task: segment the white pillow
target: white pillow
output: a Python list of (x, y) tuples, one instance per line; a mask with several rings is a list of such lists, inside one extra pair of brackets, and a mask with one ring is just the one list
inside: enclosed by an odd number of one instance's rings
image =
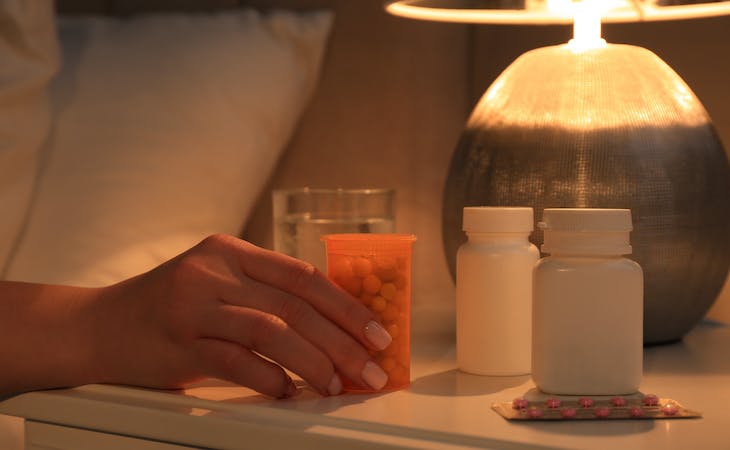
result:
[(45, 1), (4, 0), (0, 4), (0, 271), (5, 267), (20, 232), (31, 201), (31, 195), (36, 176), (38, 152), (48, 136), (50, 128), (50, 105), (48, 99), (48, 83), (58, 67), (58, 56), (53, 19), (53, 3)]
[(282, 11), (264, 15), (248, 9), (212, 15), (154, 15), (130, 19), (78, 18), (61, 20), (59, 27), (64, 63), (53, 92), (57, 126), (27, 228), (7, 274), (7, 279), (92, 286), (110, 284), (146, 270), (183, 251), (210, 233), (239, 233), (257, 197), (271, 173), (315, 85), (332, 19), (330, 12), (296, 14)]

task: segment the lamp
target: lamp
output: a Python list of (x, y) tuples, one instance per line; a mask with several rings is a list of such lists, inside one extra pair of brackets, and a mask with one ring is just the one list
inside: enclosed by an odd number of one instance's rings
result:
[[(443, 215), (443, 242), (453, 276), (456, 249), (464, 240), (461, 230), (461, 211), (464, 206), (489, 205), (498, 206), (533, 205), (539, 218), (544, 207), (631, 208), (634, 217), (633, 256), (645, 271), (644, 341), (651, 344), (678, 340), (706, 313), (722, 287), (730, 265), (730, 165), (707, 112), (689, 88), (669, 66), (649, 50), (629, 45), (607, 44), (600, 36), (601, 19), (614, 22), (663, 20), (730, 14), (730, 1), (683, 5), (668, 1), (584, 0), (485, 0), (406, 0), (389, 3), (385, 8), (393, 14), (420, 19), (478, 23), (569, 23), (574, 19), (574, 39), (567, 44), (536, 49), (521, 55), (494, 81), (473, 110), (453, 156), (444, 192)], [(533, 235), (534, 242), (543, 240), (539, 231)]]

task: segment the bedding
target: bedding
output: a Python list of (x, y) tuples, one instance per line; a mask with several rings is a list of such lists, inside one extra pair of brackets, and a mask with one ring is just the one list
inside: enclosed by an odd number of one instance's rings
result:
[(272, 171), (314, 89), (333, 16), (326, 12), (295, 13), (278, 10), (264, 14), (246, 8), (213, 14), (159, 14), (121, 19), (83, 16), (59, 20), (59, 32), (63, 61), (61, 70), (52, 87), (54, 127), (41, 169), (28, 221), (5, 275), (7, 279), (88, 286), (107, 285), (149, 269), (190, 247), (210, 233), (238, 234)]
[(4, 268), (14, 247), (30, 205), (33, 186), (36, 177), (38, 154), (47, 138), (50, 127), (50, 107), (47, 90), (48, 82), (57, 70), (58, 62), (58, 48), (56, 42), (51, 2), (41, 1), (6, 0), (0, 6), (0, 270)]

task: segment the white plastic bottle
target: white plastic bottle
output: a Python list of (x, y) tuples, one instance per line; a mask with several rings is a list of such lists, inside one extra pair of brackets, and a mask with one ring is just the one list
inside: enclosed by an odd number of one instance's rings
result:
[(529, 235), (533, 229), (534, 217), (532, 207), (465, 207), (463, 213), (463, 230), (467, 233), (468, 241), (460, 247), (457, 253), (456, 295), (457, 363), (461, 370), (470, 373), (484, 375), (518, 375), (530, 373), (531, 357), (531, 328), (532, 280), (533, 266), (540, 256), (537, 248), (528, 241)]
[(643, 328), (643, 273), (638, 264), (621, 256), (632, 253), (628, 238), (632, 227), (630, 209), (581, 209), (544, 209), (543, 221), (538, 224), (544, 231), (543, 253), (551, 254), (536, 265), (534, 275), (533, 332), (533, 354), (532, 377), (538, 388), (545, 393), (569, 395), (614, 395), (634, 393), (638, 390), (642, 376)]

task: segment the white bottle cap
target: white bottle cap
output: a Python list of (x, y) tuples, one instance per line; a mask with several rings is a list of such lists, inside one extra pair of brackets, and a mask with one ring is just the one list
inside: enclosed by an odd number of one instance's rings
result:
[(490, 207), (483, 206), (479, 207), (465, 207), (463, 210), (463, 231), (468, 232), (531, 232), (534, 228), (534, 216), (532, 207)]
[(629, 254), (633, 251), (629, 243), (629, 235), (632, 230), (631, 210), (627, 209), (566, 208), (546, 208), (543, 213), (543, 219), (537, 226), (544, 231), (544, 243), (541, 248), (544, 253), (580, 254), (585, 255), (591, 254), (600, 255), (618, 255)]

